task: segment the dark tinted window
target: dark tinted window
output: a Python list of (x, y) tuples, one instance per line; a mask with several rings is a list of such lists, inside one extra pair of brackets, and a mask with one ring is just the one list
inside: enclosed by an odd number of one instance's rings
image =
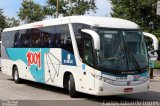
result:
[(61, 26), (56, 26), (56, 32), (58, 35), (59, 46), (60, 46), (64, 49), (72, 53), (73, 53), (72, 41), (71, 38), (69, 29), (68, 25), (59, 25)]
[(30, 36), (30, 47), (33, 48), (40, 48), (42, 43), (44, 42), (42, 42), (41, 31), (40, 30), (36, 28), (37, 29), (31, 29), (29, 36)]
[(58, 26), (53, 26), (42, 28), (41, 29), (42, 34), (43, 38), (42, 36), (44, 43), (43, 43), (44, 45), (43, 46), (47, 48), (49, 47), (50, 48), (62, 48), (72, 53), (73, 53), (73, 50), (71, 38), (68, 25), (56, 25)]
[(92, 47), (93, 49), (92, 45), (92, 41), (89, 39), (84, 39), (84, 55), (83, 59), (85, 63), (91, 66), (93, 66), (93, 56)]
[(15, 31), (17, 32), (13, 35), (15, 36), (14, 41), (14, 47), (21, 47), (21, 42), (20, 35), (21, 37), (20, 31)]
[(83, 48), (82, 47), (83, 44), (81, 43), (83, 43), (81, 34), (79, 33), (81, 29), (90, 29), (91, 27), (91, 26), (84, 24), (75, 23), (73, 24), (72, 24), (74, 32), (76, 39), (77, 44), (80, 56), (82, 57)]
[(21, 47), (25, 47), (23, 48), (27, 47), (30, 47), (30, 30), (21, 30)]
[(2, 45), (7, 48), (12, 48), (14, 45), (14, 37), (16, 36), (14, 36), (16, 32), (15, 31), (12, 31), (8, 32), (3, 32), (2, 37)]
[(72, 44), (70, 33), (68, 25), (67, 24), (65, 25), (50, 26), (48, 27), (38, 28), (22, 30), (14, 31), (14, 34), (12, 31), (12, 35), (10, 38), (10, 32), (5, 33), (5, 35), (7, 35), (4, 39), (6, 47), (7, 46), (9, 46), (8, 42), (7, 41), (8, 39), (13, 37), (12, 41), (15, 48), (19, 48), (23, 47), (24, 48), (61, 48), (66, 50), (72, 53), (73, 53), (73, 49)]

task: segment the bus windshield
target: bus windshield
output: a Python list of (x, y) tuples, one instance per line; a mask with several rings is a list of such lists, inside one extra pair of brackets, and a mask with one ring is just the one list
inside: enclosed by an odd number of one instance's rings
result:
[(137, 30), (111, 30), (99, 28), (95, 29), (95, 31), (99, 34), (100, 38), (100, 49), (98, 53), (97, 54), (98, 60), (97, 67), (104, 71), (127, 74), (135, 74), (135, 73), (144, 71), (144, 69), (148, 67), (148, 60), (146, 47), (144, 39), (144, 37), (141, 31)]

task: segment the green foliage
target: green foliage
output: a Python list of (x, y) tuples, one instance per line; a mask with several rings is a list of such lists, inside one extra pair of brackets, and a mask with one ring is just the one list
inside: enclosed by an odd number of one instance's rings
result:
[(77, 0), (72, 0), (71, 6), (68, 6), (68, 12), (67, 10), (66, 15), (83, 15), (87, 12), (91, 10), (95, 12), (96, 8), (97, 9), (94, 1), (88, 1), (80, 0), (82, 1), (78, 0), (78, 3), (77, 1), (76, 3)]
[(3, 15), (3, 11), (4, 10), (0, 9), (0, 33), (6, 26), (6, 20), (5, 22), (6, 17)]
[(20, 21), (15, 19), (14, 17), (10, 18), (6, 18), (6, 26), (9, 27), (14, 27), (19, 25), (20, 23)]
[(14, 19), (16, 18), (9, 18), (3, 15), (3, 11), (4, 10), (0, 9), (0, 34), (4, 28), (11, 27), (18, 26), (20, 22), (19, 21), (19, 20)]
[(23, 0), (22, 4), (22, 8), (21, 6), (20, 10), (18, 14), (19, 18), (27, 23), (30, 23), (35, 21), (39, 21), (43, 19), (44, 17), (45, 19), (45, 17), (42, 6), (41, 6), (38, 4), (34, 3), (34, 1), (32, 0)]
[[(89, 1), (83, 0), (59, 0), (59, 14), (62, 14), (63, 16), (78, 15), (84, 15), (86, 12), (92, 10), (90, 11), (94, 11), (96, 10), (96, 6), (94, 0)], [(45, 14), (48, 15), (52, 16), (56, 16), (56, 9), (57, 3), (56, 1), (58, 0), (47, 0), (47, 4), (44, 8)]]
[(154, 64), (154, 68), (156, 69), (160, 69), (160, 61), (155, 61)]
[[(46, 5), (46, 7), (45, 5), (43, 9), (44, 9), (45, 16), (46, 15), (52, 16), (56, 17), (56, 12), (57, 0), (47, 0)], [(62, 0), (60, 1), (59, 2), (59, 13), (63, 13), (65, 11), (63, 7), (64, 6), (68, 5), (67, 4), (67, 1)]]
[[(156, 14), (157, 0), (111, 0), (113, 13), (112, 14), (113, 17), (116, 17), (130, 20), (137, 23), (142, 29), (142, 30), (146, 31), (151, 32), (157, 36), (157, 37), (160, 36), (160, 16), (157, 16)], [(152, 25), (148, 23), (153, 23)]]
[[(42, 6), (38, 4), (34, 3), (34, 1), (32, 0), (23, 0), (22, 5), (22, 7), (20, 9), (18, 14), (19, 18), (27, 23), (33, 22), (35, 21), (39, 21), (45, 18), (45, 16), (52, 16), (56, 17), (57, 0), (46, 0), (46, 5), (44, 6)], [(94, 0), (87, 1), (85, 0), (59, 0), (59, 10), (58, 8), (59, 14), (62, 14), (63, 16), (78, 15), (83, 15), (87, 12), (89, 11), (93, 11), (95, 12), (96, 8), (97, 10)]]

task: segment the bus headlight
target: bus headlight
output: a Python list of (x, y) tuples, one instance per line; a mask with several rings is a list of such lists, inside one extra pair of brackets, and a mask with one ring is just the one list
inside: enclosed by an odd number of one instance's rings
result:
[(149, 74), (148, 76), (142, 79), (140, 79), (144, 82), (148, 81), (150, 78)]
[(115, 80), (110, 79), (106, 78), (105, 78), (101, 76), (96, 75), (96, 77), (95, 78), (106, 83), (112, 84)]

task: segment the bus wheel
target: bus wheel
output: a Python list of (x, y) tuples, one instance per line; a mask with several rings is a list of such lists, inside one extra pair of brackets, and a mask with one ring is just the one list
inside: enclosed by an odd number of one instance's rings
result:
[(77, 96), (77, 92), (75, 88), (75, 82), (72, 74), (71, 73), (70, 78), (68, 82), (68, 86), (70, 98), (71, 97), (73, 98)]
[(21, 79), (19, 77), (18, 68), (16, 67), (14, 67), (13, 72), (13, 78), (15, 82), (16, 83), (20, 83)]

